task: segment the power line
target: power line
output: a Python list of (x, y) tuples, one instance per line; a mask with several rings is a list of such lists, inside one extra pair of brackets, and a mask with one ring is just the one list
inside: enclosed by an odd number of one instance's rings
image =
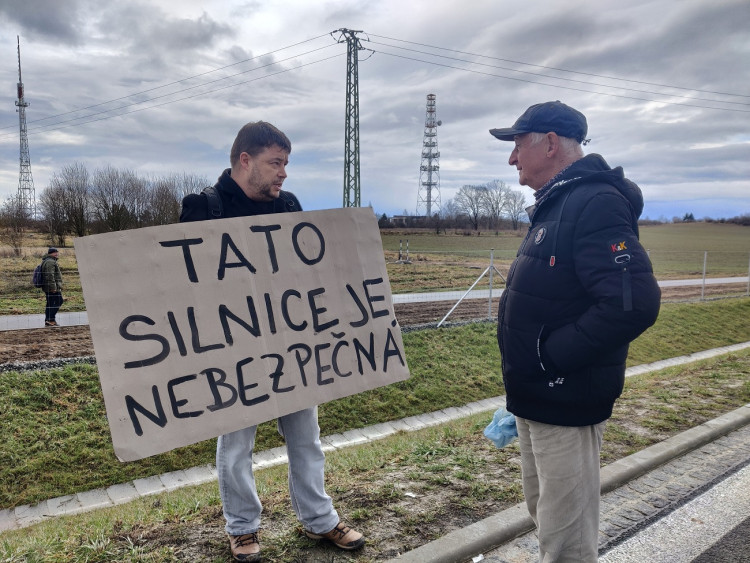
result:
[[(750, 113), (750, 109), (746, 110), (742, 109), (716, 107), (663, 100), (657, 100), (626, 95), (603, 92), (598, 92), (585, 89), (524, 79), (515, 77), (502, 75), (435, 62), (382, 51), (374, 51), (378, 53), (398, 58), (405, 59), (450, 69), (510, 80), (559, 88), (592, 94), (601, 95), (648, 102), (699, 108), (735, 112)], [(666, 97), (670, 94), (662, 94)], [(718, 101), (714, 103), (724, 103)]]
[(608, 88), (615, 88), (623, 90), (656, 95), (666, 95), (686, 99), (745, 106), (750, 106), (750, 103), (744, 102), (735, 102), (695, 97), (690, 96), (630, 88), (625, 86), (614, 86), (581, 80), (547, 75), (538, 73), (482, 63), (459, 58), (442, 55), (437, 55), (433, 53), (398, 46), (379, 42), (371, 41), (373, 44), (386, 46), (398, 49), (455, 61), (524, 74), (545, 78)]
[(750, 95), (704, 90), (657, 83), (591, 73), (529, 63), (485, 55), (473, 53), (436, 46), (373, 34), (369, 34), (373, 37), (406, 43), (428, 48), (441, 50), (484, 58), (550, 70), (578, 74), (600, 78), (623, 81), (647, 85), (678, 89), (713, 94), (749, 98)]
[[(197, 78), (220, 71), (261, 58), (328, 36), (330, 34), (323, 34), (318, 36), (302, 41), (240, 61), (161, 85), (106, 101), (75, 109), (31, 121), (28, 123), (32, 124), (64, 116), (81, 111), (98, 107), (144, 94), (179, 84)], [(231, 78), (251, 71), (281, 63), (292, 58), (305, 55), (321, 49), (319, 48), (259, 67), (224, 77), (220, 80)], [(84, 118), (135, 105), (143, 102), (143, 101), (124, 105), (110, 110), (106, 110), (81, 117)], [(209, 81), (202, 84), (152, 98), (146, 101), (156, 99), (195, 88), (210, 83)], [(0, 131), (6, 129), (13, 127), (13, 125), (0, 127)]]
[[(122, 110), (218, 83), (258, 70), (311, 54), (337, 44), (333, 43), (257, 67), (217, 79), (148, 98), (50, 124), (30, 128), (29, 133), (53, 131), (135, 113), (231, 88), (329, 60), (341, 55), (335, 55), (246, 81), (238, 82), (160, 103), (127, 111)], [(374, 51), (384, 55), (470, 73), (581, 92), (655, 103), (746, 113), (750, 110), (711, 106), (667, 100), (660, 100), (592, 90), (499, 74), (392, 53), (384, 50)], [(368, 37), (364, 40), (400, 51), (407, 51), (451, 61), (529, 75), (545, 79), (578, 83), (605, 88), (617, 89), (651, 95), (702, 101), (716, 104), (749, 105), (748, 103), (707, 99), (678, 94), (636, 89), (623, 86), (615, 86), (504, 67), (373, 41)], [(373, 34), (370, 36), (446, 52), (534, 67), (542, 69), (594, 77), (604, 79), (709, 94), (750, 98), (748, 95), (702, 90), (590, 73), (517, 61)], [(165, 84), (102, 102), (28, 122), (34, 124), (92, 109), (173, 86), (267, 56), (332, 35), (335, 31), (304, 40), (266, 53)], [(0, 139), (13, 136), (13, 133), (0, 134)], [(1, 131), (15, 126), (0, 127)]]
[(186, 100), (253, 82), (295, 70), (339, 57), (344, 56), (343, 52), (338, 54), (314, 61), (285, 69), (259, 77), (244, 81), (223, 86), (219, 88), (164, 102), (150, 106), (131, 110), (115, 115), (111, 115), (79, 122), (62, 125), (59, 127), (50, 126), (50, 128), (46, 128), (41, 132), (50, 132), (74, 126), (82, 125), (95, 122), (131, 114), (159, 107), (173, 103)]
[[(192, 86), (143, 100), (122, 105), (118, 107), (100, 111), (46, 125), (31, 128), (30, 132), (50, 131), (60, 129), (57, 125), (74, 122), (88, 123), (102, 119), (91, 120), (80, 122), (82, 120), (100, 115), (122, 110), (131, 107), (140, 105), (200, 88), (252, 72), (273, 66), (301, 56), (334, 46), (328, 45), (307, 52), (300, 55), (296, 55), (225, 77), (221, 79)], [(213, 89), (200, 92), (194, 95), (183, 97), (137, 110), (123, 112), (103, 117), (103, 119), (124, 115), (152, 107), (157, 107), (176, 102), (219, 91), (278, 74), (279, 72), (265, 75), (259, 78), (248, 81), (239, 82)], [(294, 68), (300, 68), (314, 63), (308, 63)], [(321, 60), (327, 60), (334, 57), (329, 57)]]

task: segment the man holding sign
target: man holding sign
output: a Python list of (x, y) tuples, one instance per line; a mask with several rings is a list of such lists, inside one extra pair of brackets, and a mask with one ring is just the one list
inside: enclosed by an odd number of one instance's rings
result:
[[(269, 123), (260, 121), (246, 124), (239, 132), (230, 152), (231, 168), (224, 171), (215, 185), (202, 193), (189, 195), (183, 199), (180, 221), (187, 222), (298, 211), (302, 210), (297, 198), (289, 192), (282, 191), (291, 144), (285, 134)], [(316, 406), (277, 418), (278, 430), (286, 442), (289, 464), (289, 486), (292, 505), (308, 537), (315, 539), (327, 539), (339, 548), (350, 550), (361, 548), (366, 543), (362, 534), (341, 523), (324, 486), (324, 456), (321, 446)], [(257, 426), (251, 426), (218, 437), (216, 462), (221, 498), (233, 557), (240, 561), (261, 561), (258, 535), (262, 507), (257, 493), (252, 466), (252, 457)]]

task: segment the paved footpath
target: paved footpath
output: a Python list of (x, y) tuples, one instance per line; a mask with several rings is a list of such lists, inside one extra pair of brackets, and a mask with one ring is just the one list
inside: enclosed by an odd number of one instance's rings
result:
[[(603, 549), (623, 539), (637, 526), (657, 516), (676, 502), (741, 464), (750, 462), (750, 405), (741, 408), (609, 465), (602, 470), (603, 511), (601, 537)], [(47, 500), (36, 504), (0, 510), (0, 531), (22, 528), (47, 519), (121, 504), (141, 497), (216, 480), (215, 467), (206, 465)], [(525, 506), (519, 505), (400, 556), (397, 561), (453, 563), (470, 559), (479, 554), (487, 554), (486, 561), (505, 561), (492, 553), (493, 549), (520, 536), (521, 551), (528, 554), (534, 543), (531, 536), (522, 536), (534, 528)], [(371, 426), (321, 438), (326, 451), (369, 442), (403, 431), (413, 431), (483, 412), (493, 411), (505, 404), (505, 397), (495, 397), (470, 404)], [(626, 376), (641, 374), (749, 348), (750, 341), (676, 358), (628, 368)], [(254, 454), (254, 468), (259, 469), (287, 462), (284, 446)], [(510, 561), (530, 561), (534, 559), (506, 559)]]

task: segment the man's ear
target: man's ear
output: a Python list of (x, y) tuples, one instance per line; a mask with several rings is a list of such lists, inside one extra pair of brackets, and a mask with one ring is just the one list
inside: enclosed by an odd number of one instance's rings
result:
[(248, 153), (244, 152), (242, 152), (239, 157), (239, 163), (242, 168), (246, 170), (248, 170), (251, 166), (252, 162), (252, 158)]
[(545, 155), (549, 158), (553, 158), (557, 154), (559, 147), (559, 137), (556, 133), (552, 132), (548, 132), (545, 139), (546, 145), (546, 150)]

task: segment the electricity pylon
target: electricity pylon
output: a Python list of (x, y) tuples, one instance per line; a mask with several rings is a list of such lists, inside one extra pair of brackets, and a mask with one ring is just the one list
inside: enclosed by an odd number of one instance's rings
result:
[(430, 218), (435, 213), (439, 213), (440, 209), (439, 159), (440, 155), (437, 138), (437, 127), (443, 123), (436, 119), (436, 94), (427, 94), (426, 112), (421, 160), (417, 207), (417, 216), (421, 216), (421, 212), (424, 208), (424, 216)]
[(337, 30), (340, 34), (338, 43), (347, 42), (347, 75), (346, 94), (344, 176), (343, 197), (343, 207), (360, 207), (360, 152), (359, 129), (359, 98), (358, 75), (358, 50), (364, 50), (356, 34), (363, 32), (341, 28)]

